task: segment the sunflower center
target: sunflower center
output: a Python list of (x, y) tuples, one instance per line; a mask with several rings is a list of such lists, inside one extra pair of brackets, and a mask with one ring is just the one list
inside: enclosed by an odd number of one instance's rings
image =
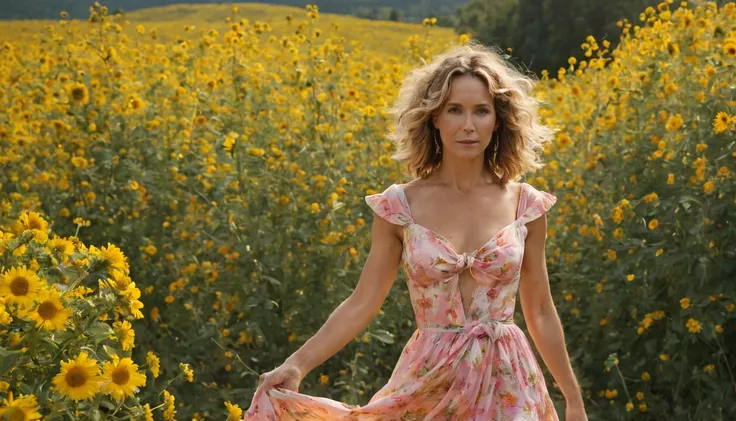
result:
[(24, 296), (28, 294), (30, 287), (29, 281), (25, 277), (19, 276), (12, 280), (10, 284), (10, 289), (13, 295), (18, 296)]
[(33, 230), (41, 230), (42, 228), (40, 221), (39, 221), (36, 219), (30, 219), (28, 222), (28, 229)]
[(72, 95), (73, 99), (79, 101), (83, 99), (84, 97), (84, 93), (83, 89), (79, 88), (74, 88), (72, 91)]
[(118, 385), (124, 385), (128, 383), (130, 376), (130, 374), (126, 368), (118, 368), (114, 370), (111, 376), (113, 382)]
[(16, 407), (7, 407), (2, 412), (2, 419), (9, 421), (24, 421), (26, 420), (24, 411)]
[(45, 301), (39, 305), (38, 310), (37, 310), (40, 317), (45, 320), (49, 320), (53, 318), (59, 312), (53, 302), (49, 301)]
[(81, 368), (77, 367), (72, 367), (67, 373), (65, 377), (66, 383), (71, 387), (75, 388), (83, 386), (87, 381), (87, 376)]

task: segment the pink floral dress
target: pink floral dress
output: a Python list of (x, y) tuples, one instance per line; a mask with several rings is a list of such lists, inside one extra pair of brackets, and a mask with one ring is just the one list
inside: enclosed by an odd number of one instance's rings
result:
[[(388, 382), (362, 407), (275, 387), (254, 396), (243, 420), (399, 421), (418, 420), (559, 421), (542, 373), (526, 336), (513, 320), (527, 230), (526, 223), (539, 217), (557, 203), (555, 196), (522, 182), (516, 220), (489, 239), (485, 245), (471, 253), (457, 253), (447, 238), (414, 222), (402, 185), (393, 184), (381, 193), (366, 196), (365, 200), (378, 216), (403, 227), (402, 264), (418, 328), (407, 342)], [(460, 272), (467, 269), (477, 282), (467, 314), (464, 309), (459, 287)]]

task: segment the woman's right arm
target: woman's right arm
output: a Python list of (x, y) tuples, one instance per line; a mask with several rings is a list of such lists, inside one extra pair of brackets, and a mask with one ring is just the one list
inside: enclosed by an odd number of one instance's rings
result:
[(331, 314), (323, 327), (284, 362), (296, 365), (304, 376), (335, 354), (354, 338), (375, 318), (391, 288), (397, 274), (402, 252), (401, 226), (393, 224), (375, 214), (374, 215), (371, 231), (371, 243), (370, 250), (355, 290)]

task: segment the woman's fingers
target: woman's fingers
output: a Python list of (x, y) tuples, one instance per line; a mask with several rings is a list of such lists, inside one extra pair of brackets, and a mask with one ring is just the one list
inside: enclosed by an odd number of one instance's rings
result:
[(271, 372), (260, 374), (257, 388), (255, 393), (259, 393), (264, 392), (273, 387), (281, 385), (283, 387), (290, 390), (298, 391), (299, 382), (289, 376), (282, 370), (275, 370)]
[(269, 383), (269, 377), (265, 374), (267, 373), (264, 373), (259, 376), (259, 380), (257, 388), (255, 393), (257, 394), (262, 392), (266, 390), (270, 387), (268, 383)]

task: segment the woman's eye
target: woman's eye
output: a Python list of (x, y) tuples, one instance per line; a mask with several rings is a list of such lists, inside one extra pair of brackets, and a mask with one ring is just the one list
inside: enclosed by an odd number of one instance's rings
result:
[[(477, 111), (483, 114), (489, 114), (490, 112), (490, 110), (486, 109), (480, 109)], [(448, 110), (448, 112), (453, 113), (462, 112), (457, 108), (452, 108)]]

